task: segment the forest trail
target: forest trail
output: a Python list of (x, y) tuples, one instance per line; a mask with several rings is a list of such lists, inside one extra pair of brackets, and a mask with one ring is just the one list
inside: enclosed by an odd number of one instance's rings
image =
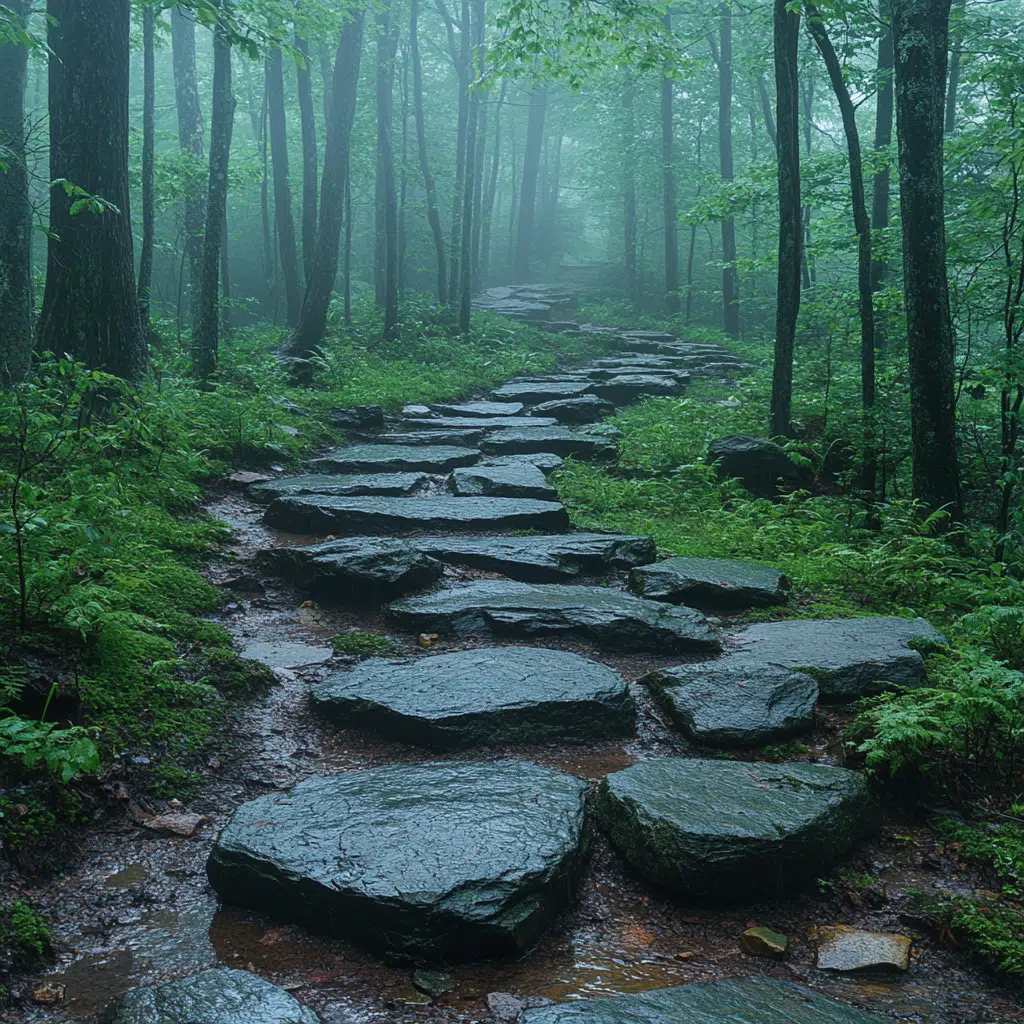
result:
[[(210, 577), (236, 595), (223, 616), (244, 655), (272, 666), (280, 684), (239, 712), (232, 749), (208, 760), (204, 790), (187, 808), (206, 819), (195, 837), (157, 836), (126, 819), (89, 835), (80, 870), (48, 886), (44, 900), (61, 944), (76, 956), (45, 980), (65, 987), (63, 1001), (31, 1012), (30, 1021), (88, 1021), (128, 988), (183, 979), (213, 965), (255, 972), (280, 987), (265, 992), (253, 975), (218, 976), (218, 990), (263, 1003), (252, 1024), (287, 1020), (288, 992), (328, 1022), (516, 1021), (614, 1020), (569, 999), (627, 994), (742, 976), (754, 981), (696, 986), (637, 1003), (637, 1021), (698, 1005), (714, 1020), (771, 1020), (795, 1012), (790, 982), (812, 986), (818, 995), (785, 1020), (862, 1022), (883, 1018), (829, 1000), (936, 1023), (1011, 1018), (1013, 1011), (971, 967), (930, 943), (917, 946), (910, 973), (863, 977), (816, 968), (811, 928), (839, 923), (911, 935), (886, 894), (922, 883), (913, 822), (880, 822), (859, 775), (844, 769), (817, 705), (863, 692), (879, 678), (913, 683), (922, 659), (910, 644), (929, 634), (928, 624), (888, 619), (730, 626), (734, 614), (785, 601), (786, 579), (764, 567), (677, 559), (661, 562), (650, 538), (574, 532), (547, 476), (566, 459), (612, 458), (616, 431), (602, 422), (611, 411), (647, 395), (683, 395), (691, 377), (739, 375), (744, 365), (723, 347), (686, 343), (668, 335), (553, 320), (570, 312), (573, 297), (562, 289), (492, 289), (480, 303), (506, 315), (608, 334), (607, 354), (586, 366), (513, 381), (466, 403), (407, 408), (395, 419), (364, 408), (342, 446), (324, 453), (304, 476), (223, 485), (208, 506), (236, 532)], [(872, 877), (855, 905), (809, 883), (845, 857), (851, 874)], [(788, 961), (740, 953), (739, 936), (754, 925), (789, 936)], [(788, 764), (727, 755), (795, 737), (806, 743)], [(114, 1022), (147, 1020), (145, 1006), (128, 998)]]

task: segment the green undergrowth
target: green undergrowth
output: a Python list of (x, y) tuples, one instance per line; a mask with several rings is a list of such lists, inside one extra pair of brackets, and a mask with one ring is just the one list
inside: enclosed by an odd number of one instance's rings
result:
[(43, 916), (24, 899), (14, 899), (8, 904), (0, 907), (0, 947), (19, 962), (22, 967), (29, 968), (40, 965), (52, 956), (52, 934)]
[(339, 635), (333, 638), (332, 645), (336, 652), (365, 658), (394, 656), (401, 653), (403, 649), (399, 643), (385, 636), (373, 632), (354, 631)]

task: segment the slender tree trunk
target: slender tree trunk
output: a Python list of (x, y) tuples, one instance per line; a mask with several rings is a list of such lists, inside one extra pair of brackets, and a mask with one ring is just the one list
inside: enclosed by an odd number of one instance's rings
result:
[(911, 399), (912, 482), (914, 496), (930, 508), (947, 508), (956, 519), (960, 513), (960, 503), (954, 385), (954, 350), (948, 292), (944, 214), (943, 142), (950, 0), (893, 0), (892, 10), (895, 62), (895, 99), (899, 158), (901, 219), (903, 239), (904, 286)]
[(535, 211), (543, 143), (547, 100), (546, 89), (536, 87), (531, 94), (528, 123), (519, 206), (518, 227), (516, 241), (514, 275), (521, 284), (529, 280), (534, 231)]
[(807, 0), (805, 7), (808, 28), (823, 58), (841, 113), (848, 150), (854, 227), (858, 238), (858, 290), (861, 327), (861, 362), (863, 429), (863, 455), (861, 486), (872, 501), (876, 490), (877, 461), (874, 422), (875, 388), (875, 336), (873, 303), (871, 226), (867, 208), (862, 166), (861, 150), (855, 108), (844, 79), (842, 66), (827, 32), (826, 27), (815, 4)]
[[(809, 289), (816, 284), (816, 267), (812, 261), (811, 243), (812, 239), (811, 232), (812, 207), (809, 203), (804, 205), (802, 213), (804, 239), (802, 253), (802, 265), (803, 287)], [(807, 157), (810, 159), (813, 150), (814, 102), (814, 79), (810, 76), (805, 83), (802, 94), (803, 102), (803, 130)]]
[[(685, 322), (690, 323), (692, 311), (692, 303), (694, 290), (693, 283), (694, 260), (697, 234), (697, 223), (692, 223), (690, 231), (690, 238), (688, 250), (686, 278), (686, 291)], [(696, 141), (696, 176), (698, 183), (696, 192), (698, 199), (701, 195), (702, 151), (704, 122), (703, 114), (699, 120)]]
[(276, 301), (277, 283), (275, 271), (275, 260), (271, 234), (269, 204), (269, 135), (268, 130), (269, 100), (266, 77), (264, 73), (262, 106), (260, 115), (259, 146), (262, 168), (262, 175), (260, 191), (260, 204), (263, 250), (264, 295), (260, 297), (267, 305), (276, 321), (277, 305)]
[(311, 67), (308, 42), (296, 35), (295, 44), (303, 60), (297, 66), (297, 89), (300, 118), (303, 165), (303, 196), (301, 226), (301, 234), (304, 280), (308, 285), (311, 274), (316, 235), (317, 221), (318, 155), (313, 99)]
[(779, 237), (776, 329), (770, 419), (770, 430), (773, 435), (790, 435), (791, 417), (794, 341), (800, 304), (802, 235), (800, 192), (800, 93), (798, 73), (798, 54), (800, 14), (787, 10), (787, 0), (774, 0), (774, 56), (777, 100), (776, 134), (779, 204)]
[(639, 298), (637, 283), (637, 201), (635, 135), (635, 90), (631, 75), (622, 94), (622, 106), (624, 123), (623, 158), (623, 199), (625, 291), (627, 299), (635, 305)]
[(394, 338), (398, 325), (398, 238), (397, 199), (395, 183), (392, 128), (392, 113), (397, 33), (391, 26), (391, 0), (382, 0), (376, 18), (377, 37), (376, 102), (377, 130), (377, 165), (376, 240), (375, 279), (377, 283), (377, 300), (384, 313), (384, 337)]
[(427, 217), (434, 243), (438, 273), (437, 293), (439, 302), (442, 306), (447, 304), (447, 278), (444, 235), (439, 215), (435, 180), (429, 166), (424, 108), (422, 69), (418, 33), (419, 0), (410, 0), (410, 48), (412, 61), (414, 109), (416, 122), (418, 157), (424, 181)]
[(272, 155), (275, 219), (282, 278), (284, 284), (288, 326), (295, 327), (301, 310), (302, 294), (295, 230), (293, 219), (285, 109), (283, 58), (281, 48), (272, 48), (265, 61), (267, 89), (269, 130)]
[[(477, 97), (478, 109), (478, 117), (474, 166), (473, 202), (472, 211), (470, 292), (475, 292), (479, 289), (480, 283), (481, 258), (480, 249), (481, 245), (486, 165), (486, 149), (489, 126), (490, 99), (488, 95)], [(478, 31), (478, 52), (480, 52), (478, 77), (483, 76), (485, 57), (483, 39), (485, 28), (484, 19), (487, 12), (479, 11), (480, 25)]]
[(205, 202), (204, 189), (198, 184), (202, 176), (199, 172), (205, 151), (203, 126), (196, 70), (195, 25), (192, 13), (177, 5), (171, 8), (173, 66), (180, 150), (192, 157), (196, 170), (194, 187), (190, 187), (184, 201), (182, 224), (185, 262), (188, 268), (188, 303), (190, 315), (196, 301), (201, 275), (203, 229), (205, 214)]
[(323, 44), (317, 47), (318, 62), (323, 85), (323, 100), (325, 132), (325, 138), (327, 126), (332, 119), (331, 114), (331, 106), (333, 75), (333, 69), (331, 59), (331, 51), (329, 45)]
[(403, 47), (402, 73), (400, 86), (401, 102), (401, 121), (402, 129), (399, 183), (399, 194), (397, 240), (397, 284), (399, 296), (403, 295), (406, 289), (407, 263), (407, 220), (406, 213), (408, 189), (409, 83), (409, 51)]
[(39, 351), (69, 352), (91, 368), (100, 369), (133, 382), (141, 380), (148, 367), (148, 352), (137, 299), (129, 203), (128, 130), (130, 0), (91, 0), (87, 16), (74, 0), (48, 0), (50, 63), (49, 105), (50, 119), (50, 180), (69, 183), (102, 201), (102, 210), (88, 207), (73, 215), (72, 209), (77, 197), (58, 185), (50, 188), (50, 229), (46, 283), (38, 333)]
[[(0, 326), (0, 386), (22, 379), (30, 366), (32, 349), (31, 210), (25, 152), (25, 95), (29, 48), (8, 44), (0, 47), (0, 145), (9, 151), (0, 170)], [(26, 19), (29, 12), (29, 0), (7, 0), (7, 5), (18, 19)]]
[[(665, 298), (667, 313), (676, 315), (681, 309), (680, 296), (678, 237), (678, 216), (674, 166), (674, 79), (669, 75), (664, 75), (661, 84), (662, 172), (664, 235)], [(666, 33), (671, 34), (671, 16), (667, 13), (664, 17)]]
[[(876, 154), (889, 149), (892, 139), (893, 111), (893, 40), (891, 28), (886, 28), (878, 45), (876, 108), (874, 147)], [(877, 233), (888, 229), (890, 216), (890, 165), (887, 157), (880, 162), (873, 178), (872, 213), (872, 230)], [(874, 246), (875, 256), (872, 263), (871, 288), (876, 293), (884, 288), (890, 270), (886, 261), (877, 257), (877, 246)], [(887, 319), (883, 312), (875, 321), (875, 350), (884, 361), (888, 346)], [(881, 20), (888, 23), (890, 16), (887, 0), (881, 0), (879, 7)]]
[[(732, 104), (732, 13), (728, 3), (720, 3), (719, 8), (720, 37), (719, 78), (719, 137), (720, 171), (722, 178), (730, 183), (733, 179)], [(739, 282), (737, 266), (735, 220), (731, 216), (722, 220), (722, 292), (724, 327), (726, 334), (731, 337), (738, 337), (740, 332)]]
[[(471, 325), (473, 213), (476, 205), (476, 191), (479, 187), (477, 141), (481, 101), (479, 92), (475, 90), (471, 96), (466, 141), (466, 166), (462, 223), (462, 250), (460, 262), (459, 317), (460, 331), (468, 335)], [(464, 0), (463, 13), (463, 29), (471, 29), (473, 48), (471, 82), (482, 79), (484, 71), (483, 37), (484, 33), (484, 0), (474, 0), (471, 16), (469, 0)]]
[(222, 231), (222, 240), (220, 257), (221, 315), (221, 329), (222, 337), (226, 342), (232, 337), (233, 331), (230, 302), (231, 294), (228, 223), (228, 215), (227, 206), (225, 202), (225, 214)]
[(492, 223), (495, 215), (495, 203), (497, 195), (501, 156), (502, 130), (502, 110), (506, 96), (507, 80), (503, 78), (495, 115), (495, 132), (489, 177), (482, 215), (481, 260), (480, 278), (485, 287), (490, 280), (491, 240)]
[(764, 75), (763, 74), (758, 76), (758, 93), (766, 130), (771, 140), (773, 147), (776, 145), (776, 127), (767, 86)]
[[(321, 343), (326, 330), (327, 313), (337, 273), (342, 226), (346, 209), (346, 189), (350, 160), (350, 139), (355, 110), (362, 44), (364, 12), (357, 9), (341, 30), (332, 80), (331, 117), (327, 124), (318, 227), (312, 273), (298, 324), (285, 350), (290, 356), (309, 357)], [(351, 224), (351, 211), (346, 220)]]
[(142, 211), (143, 233), (141, 243), (137, 290), (143, 329), (148, 331), (150, 322), (150, 296), (152, 280), (155, 228), (154, 201), (155, 111), (155, 15), (153, 6), (143, 7), (143, 31), (144, 89), (142, 170)]
[(219, 352), (219, 266), (226, 215), (228, 187), (228, 171), (235, 107), (232, 83), (232, 63), (230, 35), (221, 6), (214, 32), (214, 57), (210, 138), (209, 180), (207, 200), (202, 272), (193, 328), (193, 372), (197, 379), (205, 381), (216, 371)]
[(470, 78), (470, 34), (468, 22), (468, 6), (464, 1), (462, 22), (458, 35), (458, 47), (455, 40), (454, 23), (444, 0), (434, 0), (445, 23), (449, 44), (449, 51), (457, 72), (459, 95), (455, 168), (455, 179), (452, 202), (448, 295), (452, 304), (456, 304), (460, 278), (460, 257), (462, 232), (461, 219), (464, 200), (463, 194), (467, 167), (466, 138), (468, 127), (470, 100), (469, 92)]
[(949, 58), (948, 81), (945, 104), (945, 134), (952, 134), (955, 130), (956, 124), (957, 94), (960, 75), (961, 54), (963, 45), (962, 28), (962, 19), (966, 4), (966, 0), (954, 0), (953, 7), (958, 15), (954, 20), (952, 36), (952, 44)]

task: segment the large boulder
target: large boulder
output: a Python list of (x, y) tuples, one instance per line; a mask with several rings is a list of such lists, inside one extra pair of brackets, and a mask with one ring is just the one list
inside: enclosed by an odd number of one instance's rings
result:
[(633, 592), (646, 598), (703, 607), (723, 609), (742, 609), (750, 607), (762, 607), (785, 602), (790, 583), (784, 574), (775, 569), (754, 564), (730, 560), (676, 557), (634, 570), (630, 578), (630, 586)]
[(214, 889), (226, 903), (238, 905), (379, 951), (408, 954), (428, 959), (516, 956), (530, 948), (571, 900), (581, 875), (586, 847), (584, 823), (586, 783), (566, 774), (516, 760), (484, 763), (451, 762), (388, 766), (307, 779), (285, 794), (273, 793), (240, 806), (208, 856), (207, 872)]
[(517, 429), (502, 429), (484, 437), (481, 447), (487, 454), (502, 455), (550, 453), (563, 457), (571, 457), (582, 460), (614, 456), (617, 448), (611, 439), (562, 427), (534, 427)]
[(790, 486), (798, 486), (807, 482), (808, 475), (805, 469), (796, 465), (779, 445), (769, 439), (742, 435), (730, 435), (713, 441), (708, 447), (707, 460), (714, 464), (720, 478), (739, 478), (747, 489), (759, 497), (771, 497), (776, 494), (778, 481)]
[(460, 636), (486, 632), (497, 636), (558, 636), (582, 638), (603, 647), (640, 651), (717, 651), (721, 645), (705, 618), (697, 611), (643, 600), (608, 588), (585, 586), (537, 585), (500, 580), (479, 582), (427, 595), (399, 600), (389, 605), (389, 616), (397, 625), (410, 630)]
[(534, 412), (543, 417), (551, 417), (559, 422), (570, 423), (594, 423), (614, 413), (614, 404), (595, 395), (584, 395), (576, 398), (565, 398), (542, 403), (534, 408)]
[(845, 769), (813, 764), (773, 764), (677, 758), (647, 760), (603, 779), (598, 798), (599, 819), (616, 849), (642, 878), (688, 898), (728, 901), (747, 895), (774, 895), (779, 889), (798, 885), (823, 872), (878, 827), (881, 818), (862, 777)]
[(317, 494), (341, 496), (357, 496), (372, 495), (398, 497), (407, 496), (423, 486), (429, 479), (428, 473), (401, 473), (357, 474), (306, 474), (254, 484), (247, 493), (256, 501), (268, 503), (276, 498), (288, 495), (300, 495)]
[(924, 674), (924, 659), (920, 652), (936, 649), (946, 643), (945, 637), (925, 620), (890, 617), (866, 617), (854, 619), (793, 620), (753, 625), (734, 634), (741, 647), (727, 659), (753, 675), (766, 666), (780, 666), (805, 672), (818, 682), (822, 700), (843, 701), (879, 692), (894, 685), (908, 687), (920, 685)]
[(291, 994), (248, 971), (217, 968), (155, 986), (128, 990), (108, 1006), (102, 1017), (102, 1024), (319, 1024), (320, 1019), (314, 1011), (298, 1002)]
[(451, 654), (400, 661), (368, 660), (350, 671), (336, 672), (312, 690), (313, 707), (340, 726), (367, 726), (386, 737), (443, 751), (473, 746), (571, 741), (586, 742), (607, 737), (632, 735), (634, 713), (626, 682), (616, 671), (575, 654), (547, 649), (510, 646), (499, 648), (478, 648)]
[(445, 446), (408, 447), (395, 445), (366, 444), (337, 448), (329, 451), (323, 456), (309, 461), (308, 467), (317, 473), (381, 473), (404, 472), (446, 473), (455, 468), (472, 465), (479, 461), (481, 454), (478, 450), (470, 448)]
[(751, 673), (727, 659), (717, 662), (690, 664), (652, 671), (640, 679), (686, 736), (699, 744), (718, 747), (752, 747), (783, 740), (810, 729), (819, 693), (818, 686), (812, 677), (786, 668), (769, 666)]
[(606, 999), (574, 1001), (526, 1011), (519, 1017), (519, 1024), (667, 1024), (671, 1022), (690, 1024), (880, 1024), (889, 1019), (833, 1000), (815, 991), (788, 982), (765, 977), (753, 977), (700, 982)]
[(275, 499), (265, 512), (264, 521), (270, 526), (295, 533), (320, 535), (399, 534), (423, 531), (481, 532), (511, 530), (565, 531), (570, 523), (564, 507), (557, 502), (491, 497), (461, 498), (426, 498), (340, 497), (305, 495)]
[(443, 577), (444, 565), (416, 547), (400, 540), (378, 537), (351, 537), (308, 546), (279, 547), (261, 550), (257, 555), (257, 564), (281, 577), (289, 579), (327, 599), (342, 601), (385, 600), (430, 585)]
[(518, 465), (504, 466), (481, 466), (461, 468), (454, 471), (449, 478), (449, 487), (456, 496), (484, 496), (538, 499), (548, 501), (558, 501), (558, 494), (554, 487), (549, 484), (543, 471), (533, 465), (523, 463)]

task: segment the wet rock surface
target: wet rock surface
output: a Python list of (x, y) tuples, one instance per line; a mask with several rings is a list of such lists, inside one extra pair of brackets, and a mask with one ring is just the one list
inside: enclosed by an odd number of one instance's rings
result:
[(499, 402), (476, 401), (456, 404), (434, 404), (432, 409), (444, 416), (463, 417), (480, 417), (484, 418), (521, 416), (525, 406), (520, 402)]
[(538, 452), (528, 454), (506, 455), (488, 458), (486, 464), (493, 466), (505, 466), (525, 464), (533, 465), (540, 469), (546, 474), (557, 471), (563, 468), (564, 464), (563, 458), (550, 452)]
[(629, 581), (633, 592), (646, 598), (709, 608), (736, 609), (767, 606), (785, 602), (790, 583), (785, 575), (773, 568), (731, 560), (676, 557), (634, 570)]
[(601, 784), (598, 802), (599, 819), (615, 847), (642, 878), (686, 897), (729, 902), (752, 892), (770, 892), (800, 885), (825, 869), (877, 829), (881, 818), (862, 777), (845, 769), (809, 764), (780, 765), (673, 758), (647, 760), (607, 777)]
[(453, 762), (390, 766), (309, 779), (284, 795), (273, 795), (242, 804), (213, 847), (207, 867), (210, 880), (222, 899), (376, 949), (436, 959), (518, 954), (534, 944), (569, 900), (579, 880), (586, 841), (584, 828), (585, 784), (571, 776), (516, 760), (486, 763)]
[(456, 468), (475, 464), (480, 458), (480, 452), (471, 448), (444, 446), (410, 446), (367, 444), (333, 449), (321, 457), (309, 461), (308, 467), (317, 473), (380, 473), (407, 472), (446, 473)]
[(548, 501), (558, 501), (557, 491), (549, 484), (543, 471), (531, 464), (522, 463), (517, 465), (503, 466), (483, 466), (469, 467), (455, 470), (449, 479), (449, 487), (456, 496), (489, 496), (519, 498), (530, 498)]
[(280, 497), (271, 503), (264, 516), (268, 525), (296, 533), (317, 535), (400, 534), (421, 530), (484, 531), (521, 530), (563, 531), (569, 528), (568, 516), (562, 505), (556, 502), (494, 497), (458, 498), (427, 498), (341, 497), (306, 495)]
[(542, 403), (534, 407), (534, 413), (542, 417), (551, 417), (560, 423), (595, 423), (614, 413), (615, 408), (612, 403), (595, 395), (584, 395), (580, 397), (563, 399)]
[(363, 496), (368, 495), (391, 496), (407, 496), (424, 486), (429, 479), (428, 473), (407, 473), (355, 474), (307, 474), (259, 483), (249, 487), (249, 494), (256, 500), (268, 503), (278, 497), (289, 495), (319, 494), (341, 496)]
[(215, 969), (195, 974), (186, 978), (147, 988), (131, 990), (114, 1002), (103, 1015), (101, 1024), (321, 1024), (318, 1015), (298, 1002), (290, 993), (247, 971), (223, 969)]
[(604, 588), (587, 586), (539, 585), (501, 581), (486, 581), (391, 603), (388, 617), (399, 626), (413, 631), (463, 636), (478, 633), (519, 637), (562, 636), (581, 638), (604, 648), (666, 652), (681, 651), (716, 651), (720, 643), (703, 616), (695, 611), (643, 600)]
[(912, 941), (910, 937), (898, 934), (871, 932), (843, 925), (818, 928), (816, 936), (818, 944), (816, 962), (818, 969), (842, 972), (904, 972), (909, 969)]
[(554, 417), (517, 415), (483, 418), (448, 416), (429, 419), (404, 419), (401, 425), (411, 430), (455, 430), (488, 431), (504, 428), (551, 426), (557, 424)]
[(616, 406), (632, 403), (644, 397), (659, 397), (679, 395), (685, 391), (686, 380), (649, 374), (623, 374), (604, 381), (595, 383), (592, 388), (592, 393)]
[(612, 669), (569, 652), (515, 646), (479, 649), (403, 661), (370, 660), (347, 672), (337, 672), (313, 689), (312, 697), (315, 709), (340, 726), (368, 727), (390, 738), (439, 750), (485, 745), (569, 741), (584, 742), (599, 737), (632, 735), (634, 709), (624, 679)]
[(602, 436), (558, 427), (538, 427), (500, 430), (485, 436), (481, 446), (483, 451), (492, 455), (516, 455), (550, 453), (563, 457), (571, 457), (584, 460), (615, 456), (615, 446), (612, 440)]
[(587, 1000), (524, 1012), (520, 1018), (520, 1024), (665, 1024), (671, 1020), (691, 1024), (879, 1024), (887, 1018), (839, 1003), (811, 990), (786, 982), (763, 978), (751, 978), (699, 983), (603, 1000)]
[(741, 648), (729, 657), (730, 662), (751, 673), (763, 666), (782, 666), (805, 671), (818, 681), (822, 700), (843, 701), (878, 692), (889, 685), (914, 687), (922, 683), (925, 663), (919, 649), (933, 649), (945, 644), (945, 637), (924, 620), (889, 617), (866, 617), (853, 619), (811, 620), (791, 620), (754, 625), (734, 634)]
[(708, 447), (707, 460), (715, 465), (720, 477), (725, 478), (735, 477), (740, 479), (748, 490), (758, 496), (771, 497), (776, 494), (779, 481), (792, 486), (798, 485), (806, 479), (807, 472), (795, 464), (781, 447), (769, 439), (738, 435), (731, 435), (713, 441)]
[(558, 399), (576, 398), (588, 393), (592, 385), (588, 382), (577, 382), (570, 381), (558, 381), (536, 382), (514, 381), (498, 388), (491, 392), (491, 396), (497, 401), (516, 401), (530, 406)]
[(471, 428), (443, 428), (400, 431), (389, 433), (381, 433), (374, 435), (374, 440), (379, 444), (413, 447), (422, 446), (445, 446), (471, 448), (477, 447), (485, 432), (483, 427)]
[(641, 679), (685, 735), (699, 744), (721, 747), (755, 747), (789, 738), (810, 730), (819, 693), (818, 684), (808, 675), (776, 666), (766, 666), (750, 673), (726, 659), (724, 665), (715, 662), (681, 666), (650, 672)]
[(354, 429), (363, 430), (383, 427), (385, 420), (383, 408), (377, 404), (368, 404), (333, 410), (330, 416), (330, 421), (333, 426), (345, 429)]

